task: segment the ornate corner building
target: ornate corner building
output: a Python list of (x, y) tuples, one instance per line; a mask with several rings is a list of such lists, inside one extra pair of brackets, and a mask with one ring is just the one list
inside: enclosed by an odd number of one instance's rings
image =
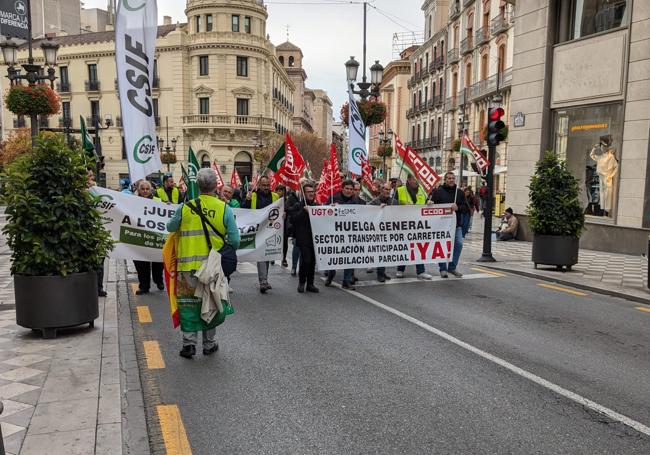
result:
[[(228, 176), (235, 167), (242, 178), (250, 178), (259, 164), (255, 160), (255, 149), (262, 142), (270, 142), (271, 136), (296, 129), (296, 121), (309, 126), (308, 131), (314, 132), (314, 103), (307, 106), (286, 61), (282, 63), (283, 51), (272, 44), (266, 32), (267, 9), (262, 0), (188, 0), (185, 12), (188, 22), (173, 24), (168, 16), (158, 30), (153, 81), (153, 100), (158, 136), (164, 139), (176, 139), (176, 154), (178, 162), (187, 161), (187, 150), (191, 146), (202, 166), (209, 166), (214, 160)], [(59, 116), (40, 120), (40, 127), (63, 131), (80, 128), (79, 117), (83, 115), (89, 127), (110, 115), (112, 126), (99, 132), (98, 138), (105, 160), (106, 186), (117, 187), (119, 179), (129, 175), (124, 147), (122, 124), (129, 119), (121, 119), (116, 74), (114, 33), (109, 23), (105, 31), (55, 37), (60, 46), (57, 73), (57, 90), (61, 97), (62, 109)], [(14, 128), (29, 125), (28, 119), (14, 118)], [(19, 63), (27, 59), (26, 48), (19, 51)], [(172, 165), (173, 174), (180, 175), (180, 165)], [(12, 119), (12, 114), (5, 110), (4, 119)]]

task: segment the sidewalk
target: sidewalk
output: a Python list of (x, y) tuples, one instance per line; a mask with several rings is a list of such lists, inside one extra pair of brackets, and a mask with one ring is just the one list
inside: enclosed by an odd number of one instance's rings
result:
[[(532, 242), (512, 241), (503, 242), (492, 242), (492, 253), (497, 262), (493, 263), (480, 263), (481, 266), (563, 284), (605, 294), (628, 299), (650, 305), (650, 293), (647, 287), (648, 263), (645, 257), (580, 249), (579, 262), (568, 272), (557, 271), (555, 267), (539, 265), (536, 270), (531, 260)], [(481, 255), (483, 247), (483, 219), (475, 217), (473, 221), (473, 230), (466, 236), (461, 262), (475, 262)]]
[[(118, 313), (122, 322), (123, 315), (117, 304), (117, 280), (127, 278), (123, 262), (107, 261), (105, 278), (108, 297), (99, 299), (99, 315), (93, 330), (85, 326), (59, 331), (55, 340), (43, 340), (40, 335), (15, 324), (15, 313), (13, 297), (13, 281), (9, 273), (9, 253), (2, 240), (0, 246), (0, 399), (5, 407), (0, 419), (6, 453), (15, 455), (74, 454), (107, 454), (149, 453), (146, 430), (134, 433), (133, 427), (141, 428), (145, 423), (144, 410), (131, 403), (126, 413), (126, 401), (139, 386), (127, 381), (126, 363), (132, 371), (131, 359), (135, 359), (135, 349), (129, 320), (118, 328)], [(127, 418), (140, 421), (128, 427)], [(128, 371), (129, 378), (135, 372)]]

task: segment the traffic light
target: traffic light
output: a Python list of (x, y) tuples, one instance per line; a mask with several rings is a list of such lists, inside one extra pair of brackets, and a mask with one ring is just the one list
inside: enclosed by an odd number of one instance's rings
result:
[(488, 129), (487, 142), (488, 146), (498, 146), (501, 141), (505, 140), (507, 133), (505, 130), (506, 124), (500, 119), (505, 113), (504, 109), (499, 107), (494, 108), (490, 108), (488, 112)]

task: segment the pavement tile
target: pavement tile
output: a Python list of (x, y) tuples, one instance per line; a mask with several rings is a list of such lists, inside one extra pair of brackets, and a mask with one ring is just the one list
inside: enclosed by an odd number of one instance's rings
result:
[(13, 400), (28, 404), (35, 406), (38, 401), (41, 391), (41, 387), (35, 387), (34, 389), (28, 392), (12, 397)]
[(38, 387), (17, 382), (15, 382), (0, 387), (0, 400), (8, 399), (16, 397), (25, 393), (33, 391), (38, 389)]
[(86, 368), (79, 368), (67, 371), (50, 372), (43, 386), (39, 400), (39, 404), (66, 400), (72, 397), (76, 399), (87, 398), (92, 398), (97, 399), (99, 392), (99, 368), (94, 369)]
[(25, 428), (27, 428), (29, 425), (33, 416), (34, 411), (35, 407), (31, 406), (29, 408), (6, 417), (5, 418), (3, 412), (3, 417), (0, 421), (5, 422)]
[(114, 423), (112, 424), (106, 424), (98, 425), (97, 430), (97, 436), (95, 451), (95, 455), (118, 455), (122, 453), (122, 442), (121, 423)]
[(0, 374), (0, 379), (19, 382), (43, 373), (43, 371), (27, 367), (21, 367), (14, 369)]
[(44, 384), (47, 377), (47, 373), (43, 372), (35, 376), (22, 380), (21, 382), (25, 384), (36, 386), (40, 388), (42, 388)]
[[(48, 403), (39, 403), (36, 407), (32, 420), (28, 429), (28, 436), (31, 435), (89, 429), (95, 430), (97, 418), (97, 409), (98, 403), (96, 398), (87, 398)], [(64, 420), (61, 416), (65, 416)]]
[(36, 354), (28, 354), (5, 360), (1, 363), (22, 367), (31, 365), (35, 363), (43, 361), (48, 359), (48, 357)]
[(7, 451), (7, 455), (11, 454), (11, 453), (15, 454), (19, 454), (24, 438), (26, 434), (26, 430), (25, 429), (21, 431), (14, 434), (10, 436), (5, 436), (3, 439), (5, 450)]
[(0, 416), (0, 420), (4, 420), (7, 417), (18, 412), (24, 411), (26, 409), (33, 409), (33, 406), (23, 403), (7, 399), (2, 401), (4, 408), (3, 412)]
[(121, 423), (121, 410), (120, 406), (115, 406), (115, 403), (119, 403), (121, 399), (120, 384), (116, 383), (117, 384), (103, 384), (100, 390), (99, 406), (97, 420), (98, 425), (114, 423)]
[(25, 430), (25, 427), (18, 426), (7, 422), (0, 422), (0, 425), (2, 429), (2, 433), (3, 437), (8, 437), (21, 431)]
[(94, 453), (95, 441), (95, 428), (76, 431), (59, 432), (48, 434), (37, 434), (39, 435), (28, 434), (24, 440), (20, 455), (88, 455)]

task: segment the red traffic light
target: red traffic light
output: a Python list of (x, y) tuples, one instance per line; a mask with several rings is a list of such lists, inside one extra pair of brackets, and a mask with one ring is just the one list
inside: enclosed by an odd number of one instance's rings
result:
[(505, 113), (504, 109), (499, 107), (500, 108), (494, 108), (490, 109), (489, 116), (490, 114), (490, 120), (493, 121), (499, 120)]

